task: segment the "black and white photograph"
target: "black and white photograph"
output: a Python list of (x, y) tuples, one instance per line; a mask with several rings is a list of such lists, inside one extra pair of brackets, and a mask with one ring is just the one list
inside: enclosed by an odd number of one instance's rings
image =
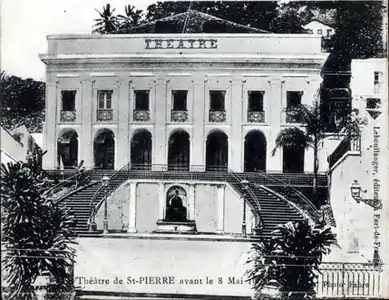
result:
[(2, 0), (0, 41), (1, 213), (1, 300), (94, 300), (163, 299), (219, 300), (389, 299), (389, 204), (388, 5), (387, 0), (341, 1), (170, 1), (136, 0)]

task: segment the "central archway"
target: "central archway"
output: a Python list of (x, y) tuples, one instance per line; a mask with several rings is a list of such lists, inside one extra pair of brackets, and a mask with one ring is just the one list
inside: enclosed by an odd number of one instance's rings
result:
[(228, 136), (224, 132), (216, 131), (208, 135), (206, 143), (206, 171), (224, 170), (228, 170)]
[(78, 135), (76, 131), (70, 128), (61, 134), (57, 141), (57, 164), (59, 168), (72, 168), (78, 165)]
[(190, 136), (186, 131), (182, 130), (178, 130), (172, 134), (169, 139), (168, 145), (168, 170), (189, 170), (190, 158)]
[(134, 134), (131, 140), (131, 168), (141, 170), (150, 170), (152, 163), (152, 137), (151, 133), (147, 130), (143, 129)]
[(245, 138), (244, 149), (244, 172), (253, 172), (259, 170), (266, 171), (266, 154), (267, 144), (265, 136), (261, 131), (257, 130), (253, 130), (247, 134)]
[(115, 165), (115, 142), (114, 135), (112, 131), (108, 129), (102, 129), (96, 136), (94, 142), (94, 155), (95, 167), (103, 169), (114, 169)]

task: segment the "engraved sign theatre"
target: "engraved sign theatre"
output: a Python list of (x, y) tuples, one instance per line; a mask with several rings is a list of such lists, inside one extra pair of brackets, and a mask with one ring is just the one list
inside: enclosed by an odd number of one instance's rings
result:
[[(46, 117), (44, 128), (44, 167), (49, 170), (66, 170), (83, 160), (86, 168), (91, 170), (98, 182), (72, 194), (64, 202), (71, 207), (79, 206), (76, 212), (76, 229), (79, 233), (91, 231), (142, 233), (189, 232), (242, 235), (255, 234), (268, 237), (275, 224), (317, 216), (313, 211), (304, 210), (285, 196), (271, 183), (277, 180), (303, 186), (302, 192), (310, 199), (312, 192), (313, 153), (310, 149), (296, 148), (284, 148), (272, 154), (277, 134), (285, 127), (302, 127), (293, 111), (298, 105), (312, 103), (322, 81), (320, 70), (328, 54), (321, 52), (321, 37), (309, 34), (192, 34), (61, 35), (48, 36), (48, 52), (40, 57), (46, 65), (47, 86)], [(326, 176), (318, 177), (318, 190), (326, 191)], [(83, 207), (76, 199), (84, 195), (93, 195), (92, 200), (86, 196)], [(320, 172), (328, 166), (322, 162)]]

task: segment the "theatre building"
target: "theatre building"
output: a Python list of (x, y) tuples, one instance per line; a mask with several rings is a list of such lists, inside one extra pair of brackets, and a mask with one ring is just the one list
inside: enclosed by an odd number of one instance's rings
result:
[[(97, 182), (66, 199), (72, 207), (82, 205), (76, 199), (84, 197), (84, 215), (79, 215), (78, 231), (87, 231), (87, 224), (96, 223), (98, 231), (103, 229), (104, 199), (108, 198), (108, 229), (131, 232), (187, 231), (229, 233), (253, 232), (258, 227), (266, 236), (275, 225), (261, 211), (278, 209), (287, 213), (280, 215), (280, 222), (301, 218), (307, 214), (315, 215), (320, 205), (311, 205), (311, 212), (302, 209), (265, 183), (287, 182), (305, 187), (306, 203), (312, 192), (313, 152), (300, 148), (285, 148), (272, 153), (278, 133), (285, 127), (302, 127), (292, 110), (300, 104), (310, 104), (316, 97), (321, 81), (320, 70), (328, 54), (321, 53), (321, 37), (309, 34), (280, 34), (258, 33), (228, 34), (190, 34), (63, 35), (48, 36), (48, 52), (40, 57), (47, 66), (47, 94), (44, 139), (45, 147), (44, 166), (47, 170), (72, 168), (83, 159), (86, 169), (93, 169)], [(325, 192), (326, 179), (323, 175), (318, 181)], [(102, 186), (100, 179), (107, 175), (107, 187)], [(321, 170), (326, 170), (326, 163), (321, 163)], [(91, 217), (84, 216), (91, 210)]]

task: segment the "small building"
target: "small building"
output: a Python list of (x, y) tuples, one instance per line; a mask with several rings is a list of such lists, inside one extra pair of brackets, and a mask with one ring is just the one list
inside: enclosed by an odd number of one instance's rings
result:
[(324, 38), (330, 38), (335, 32), (334, 28), (320, 21), (316, 20), (313, 20), (307, 24), (302, 26), (303, 28), (312, 34), (316, 34), (321, 36)]

